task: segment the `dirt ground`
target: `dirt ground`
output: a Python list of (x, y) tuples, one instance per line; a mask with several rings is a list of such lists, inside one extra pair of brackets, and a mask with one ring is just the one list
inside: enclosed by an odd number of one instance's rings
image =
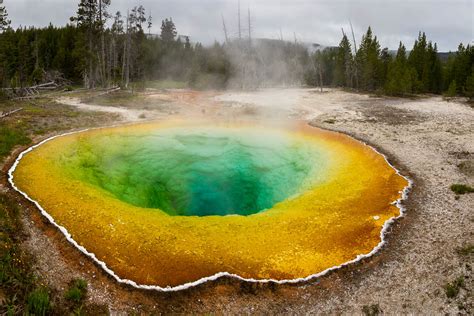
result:
[[(201, 117), (218, 120), (252, 119), (289, 121), (303, 119), (312, 125), (349, 134), (372, 145), (388, 156), (390, 161), (404, 174), (414, 180), (414, 187), (405, 205), (408, 213), (392, 227), (384, 248), (373, 257), (306, 283), (294, 285), (255, 284), (224, 278), (184, 291), (168, 293), (139, 290), (119, 284), (66, 242), (65, 238), (42, 218), (34, 207), (23, 201), (24, 211), (23, 217), (28, 236), (24, 246), (36, 257), (35, 269), (49, 286), (58, 292), (63, 292), (72, 279), (80, 277), (89, 281), (90, 314), (100, 314), (102, 305), (106, 305), (113, 314), (131, 313), (148, 314), (152, 313), (285, 314), (357, 314), (379, 311), (389, 314), (411, 313), (418, 314), (473, 314), (473, 251), (463, 252), (458, 249), (474, 244), (474, 193), (456, 197), (449, 187), (455, 183), (474, 184), (474, 109), (461, 102), (446, 102), (440, 97), (409, 99), (381, 98), (335, 90), (318, 91), (309, 89), (277, 89), (251, 92), (200, 92), (179, 90), (163, 92), (148, 91), (144, 97), (147, 107), (129, 106), (126, 102), (119, 107), (94, 104), (91, 98), (85, 105), (79, 96), (62, 97), (58, 102), (86, 111), (98, 111), (111, 114), (114, 123), (178, 117), (190, 118)], [(456, 298), (447, 299), (444, 286), (459, 277), (464, 277), (464, 284)], [(3, 170), (13, 161), (18, 149), (10, 158)], [(8, 190), (4, 176), (0, 188)]]

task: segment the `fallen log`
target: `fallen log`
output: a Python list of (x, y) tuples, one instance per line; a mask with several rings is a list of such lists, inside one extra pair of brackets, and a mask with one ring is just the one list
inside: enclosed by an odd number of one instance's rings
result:
[(0, 118), (4, 118), (18, 112), (23, 110), (23, 108), (18, 108), (20, 109), (16, 109), (8, 112), (2, 113), (4, 112), (0, 113)]
[(119, 87), (114, 87), (110, 88), (103, 92), (98, 94), (97, 96), (101, 96), (109, 94), (114, 92), (117, 91), (121, 90), (121, 88)]
[(49, 87), (45, 87), (35, 88), (35, 90), (44, 90), (48, 91), (51, 90), (55, 90), (59, 88), (59, 86), (47, 86)]
[(33, 86), (32, 86), (28, 88), (35, 89), (36, 89), (44, 87), (53, 86), (57, 88), (59, 86), (53, 81), (46, 83)]

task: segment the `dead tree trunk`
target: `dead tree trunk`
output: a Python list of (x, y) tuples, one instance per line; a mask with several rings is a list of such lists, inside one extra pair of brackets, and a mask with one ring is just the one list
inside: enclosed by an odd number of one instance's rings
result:
[(101, 80), (103, 88), (108, 86), (108, 81), (106, 77), (106, 73), (105, 54), (105, 37), (104, 33), (103, 16), (104, 16), (103, 11), (103, 5), (102, 0), (99, 0), (99, 11), (100, 31), (99, 29), (101, 36), (101, 47), (100, 64)]
[(319, 71), (320, 91), (323, 92), (323, 77), (322, 66), (320, 62), (318, 69), (319, 67)]
[(242, 38), (242, 34), (241, 23), (241, 11), (240, 0), (238, 2), (238, 30), (239, 42)]
[(122, 60), (122, 73), (121, 71), (122, 77), (122, 85), (125, 85), (125, 79), (126, 63), (127, 45), (127, 40), (128, 34), (126, 34), (124, 42), (124, 46)]
[(93, 44), (91, 31), (89, 31), (89, 62), (88, 60), (89, 67), (88, 84), (87, 88), (91, 89), (95, 88), (95, 76), (94, 72), (92, 52), (93, 48), (92, 46)]
[(130, 79), (130, 63), (131, 37), (129, 23), (129, 12), (127, 12), (127, 19), (126, 24), (127, 22), (126, 31), (126, 37), (124, 45), (123, 65), (122, 70), (122, 77), (123, 75), (122, 81), (125, 88), (128, 88)]
[(358, 49), (357, 48), (357, 44), (353, 28), (351, 21), (349, 21), (351, 29), (353, 39), (354, 49), (354, 66), (353, 68), (355, 81), (356, 85), (355, 88), (358, 89), (359, 87), (358, 69), (357, 54)]
[(251, 47), (252, 43), (252, 31), (251, 20), (251, 16), (250, 7), (248, 10), (248, 31), (249, 43), (249, 47)]
[(226, 25), (225, 20), (223, 14), (222, 17), (223, 27), (225, 39), (226, 44), (229, 44), (229, 39)]
[(5, 112), (0, 112), (0, 118), (4, 118), (18, 112), (23, 110), (23, 108), (21, 108), (7, 112), (3, 113)]

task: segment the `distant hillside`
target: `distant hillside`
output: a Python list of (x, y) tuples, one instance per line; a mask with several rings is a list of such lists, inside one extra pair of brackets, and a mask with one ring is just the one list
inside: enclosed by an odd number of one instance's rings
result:
[[(441, 61), (443, 61), (443, 62), (448, 60), (449, 56), (450, 56), (456, 53), (450, 52), (438, 52), (438, 54), (437, 54)], [(395, 56), (397, 54), (397, 50), (390, 50), (389, 53), (393, 56)], [(407, 51), (407, 55), (410, 54), (410, 51)]]
[[(317, 43), (303, 42), (298, 42), (300, 41), (296, 42), (300, 45), (301, 45), (307, 49), (310, 53), (314, 53), (314, 52), (323, 50), (331, 47), (320, 45), (322, 44)], [(284, 43), (294, 44), (294, 41), (282, 41), (278, 39), (258, 38), (257, 37), (256, 41), (260, 43), (265, 43), (269, 44), (273, 43), (274, 44), (283, 42)]]
[(456, 54), (452, 52), (438, 52), (438, 57), (443, 61), (447, 61), (450, 56)]

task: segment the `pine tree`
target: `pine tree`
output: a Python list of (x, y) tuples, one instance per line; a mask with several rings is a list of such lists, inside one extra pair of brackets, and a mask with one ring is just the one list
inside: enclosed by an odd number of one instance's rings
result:
[(31, 51), (29, 45), (28, 34), (25, 32), (21, 32), (19, 37), (20, 37), (18, 44), (18, 61), (17, 76), (19, 83), (21, 87), (27, 85), (28, 80), (29, 76), (32, 72), (33, 65)]
[(97, 18), (99, 10), (98, 4), (97, 0), (80, 0), (80, 2), (78, 5), (78, 9), (75, 17), (71, 17), (71, 21), (76, 23), (78, 27), (84, 28), (92, 32), (97, 28)]
[(423, 66), (421, 74), (422, 90), (422, 92), (431, 92), (432, 80), (432, 73), (431, 73), (433, 65), (432, 55), (433, 55), (434, 50), (431, 42), (429, 42), (426, 47), (426, 48), (423, 52)]
[(98, 0), (98, 30), (100, 34), (101, 44), (101, 51), (99, 60), (100, 62), (100, 68), (99, 66), (101, 76), (102, 86), (107, 87), (110, 81), (110, 73), (107, 69), (106, 57), (105, 38), (105, 27), (107, 20), (110, 16), (107, 10), (108, 6), (111, 4), (111, 0)]
[(413, 49), (410, 53), (408, 60), (411, 67), (415, 68), (417, 75), (417, 79), (415, 83), (415, 88), (416, 92), (428, 93), (426, 92), (435, 93), (441, 93), (443, 81), (442, 76), (442, 70), (441, 61), (439, 60), (436, 43), (433, 45), (431, 41), (427, 42), (426, 34), (420, 32), (418, 38), (415, 42)]
[(457, 51), (455, 61), (454, 68), (455, 66), (454, 73), (454, 79), (458, 85), (458, 92), (463, 92), (467, 78), (471, 75), (471, 70), (474, 63), (474, 48), (469, 45), (465, 47), (461, 44), (460, 44)]
[(387, 94), (401, 96), (411, 94), (413, 91), (413, 81), (416, 80), (416, 70), (409, 66), (407, 60), (406, 53), (406, 49), (404, 45), (400, 42), (397, 54), (394, 60), (389, 63), (385, 86), (384, 89)]
[(415, 68), (419, 77), (418, 78), (421, 82), (421, 75), (423, 71), (424, 63), (424, 57), (426, 49), (426, 34), (424, 33), (419, 32), (418, 39), (416, 40), (408, 58), (408, 60), (411, 66)]
[(339, 45), (337, 54), (336, 59), (334, 72), (333, 85), (341, 87), (351, 87), (352, 85), (351, 79), (352, 69), (351, 71), (352, 63), (352, 52), (351, 45), (345, 33), (343, 37)]
[(77, 26), (85, 31), (87, 35), (87, 56), (82, 56), (86, 61), (88, 70), (84, 69), (84, 85), (88, 88), (95, 88), (96, 80), (97, 55), (95, 53), (96, 49), (96, 45), (97, 25), (98, 27), (97, 19), (99, 12), (99, 8), (97, 0), (80, 0), (78, 7), (77, 14), (75, 17), (71, 17), (71, 22), (76, 22)]
[(143, 24), (147, 21), (145, 13), (145, 8), (141, 5), (133, 8), (129, 18), (130, 20), (131, 31), (134, 33), (143, 33)]
[(11, 22), (12, 21), (8, 20), (8, 13), (5, 6), (2, 6), (3, 2), (3, 0), (0, 0), (0, 33), (1, 33), (6, 30), (10, 27)]
[(113, 84), (117, 84), (119, 80), (116, 78), (121, 78), (121, 68), (119, 64), (119, 59), (120, 55), (121, 47), (119, 46), (120, 38), (123, 37), (124, 31), (124, 23), (121, 12), (117, 11), (114, 17), (114, 22), (111, 28), (111, 49), (110, 47), (111, 54), (110, 58), (111, 70), (112, 74), (111, 75)]
[(77, 27), (85, 33), (87, 38), (87, 54), (80, 57), (84, 59), (87, 66), (83, 71), (84, 77), (84, 85), (89, 88), (95, 88), (97, 82), (99, 82), (105, 87), (108, 85), (110, 72), (107, 66), (105, 38), (105, 27), (107, 19), (110, 17), (106, 9), (111, 5), (111, 0), (80, 0), (77, 12), (75, 17), (71, 17), (71, 21), (76, 23)]
[(151, 35), (151, 29), (153, 25), (153, 19), (151, 13), (148, 18), (147, 23), (148, 34)]
[(117, 11), (114, 17), (114, 22), (111, 29), (112, 33), (117, 34), (123, 34), (124, 30), (124, 22), (122, 18), (122, 15), (120, 11)]
[(374, 38), (371, 27), (369, 27), (366, 34), (363, 36), (360, 47), (356, 55), (358, 71), (360, 77), (359, 81), (360, 89), (368, 91), (373, 91), (382, 85), (382, 78), (380, 78), (381, 70), (380, 49), (380, 45), (376, 36)]
[(380, 58), (377, 76), (377, 88), (383, 87), (385, 84), (388, 72), (388, 70), (389, 66), (392, 61), (392, 57), (390, 53), (389, 52), (388, 48), (385, 48), (380, 51), (379, 60)]
[(137, 7), (134, 7), (129, 15), (128, 22), (128, 37), (127, 52), (128, 66), (130, 69), (130, 77), (138, 79), (144, 79), (145, 67), (145, 51), (144, 47), (146, 38), (143, 29), (143, 24), (147, 22), (145, 8), (141, 5)]
[(438, 94), (442, 92), (443, 84), (443, 80), (442, 65), (440, 60), (438, 56), (438, 52), (437, 45), (435, 42), (433, 49), (430, 53), (431, 73), (430, 88), (430, 92)]
[(177, 34), (176, 27), (172, 19), (170, 18), (171, 19), (166, 19), (162, 21), (161, 32), (161, 38), (164, 42), (168, 43), (174, 41)]
[(186, 51), (192, 50), (190, 49), (192, 48), (189, 36), (186, 36), (185, 38), (185, 42), (184, 47)]
[(0, 87), (4, 86), (8, 80), (8, 60), (6, 57), (7, 53), (9, 50), (8, 43), (5, 39), (5, 34), (1, 34), (10, 27), (10, 22), (8, 19), (8, 14), (5, 6), (2, 6), (4, 0), (0, 0), (0, 38), (0, 53)]

